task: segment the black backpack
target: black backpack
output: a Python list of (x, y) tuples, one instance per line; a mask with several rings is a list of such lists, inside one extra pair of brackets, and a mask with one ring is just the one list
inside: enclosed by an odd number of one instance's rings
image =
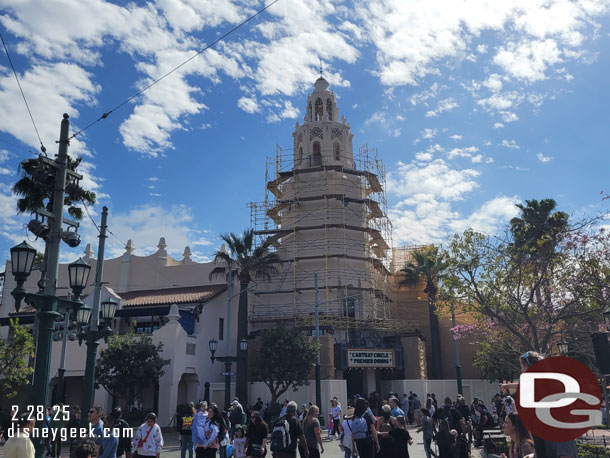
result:
[(272, 452), (284, 452), (289, 451), (292, 442), (290, 434), (290, 423), (286, 417), (280, 417), (275, 423), (273, 427), (271, 438), (271, 443), (270, 448)]

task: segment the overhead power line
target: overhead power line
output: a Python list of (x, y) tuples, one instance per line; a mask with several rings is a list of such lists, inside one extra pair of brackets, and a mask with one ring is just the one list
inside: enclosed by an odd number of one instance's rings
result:
[(9, 53), (8, 48), (1, 33), (0, 34), (0, 39), (3, 45), (9, 62), (12, 70), (20, 91), (32, 123), (37, 136), (41, 146), (40, 148), (43, 153), (46, 154), (46, 149), (42, 141), (26, 98), (13, 63)]
[(115, 111), (122, 107), (143, 93), (162, 80), (176, 71), (207, 50), (212, 47), (258, 16), (280, 0), (275, 0), (231, 29), (216, 40), (206, 46), (195, 54), (154, 81), (113, 108), (108, 111), (103, 113), (100, 117), (72, 135), (69, 139), (74, 138), (82, 133), (94, 125), (106, 118)]

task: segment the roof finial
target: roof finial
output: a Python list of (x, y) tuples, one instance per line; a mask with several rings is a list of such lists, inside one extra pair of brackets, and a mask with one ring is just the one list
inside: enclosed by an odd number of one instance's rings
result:
[(323, 75), (322, 60), (323, 59), (319, 58), (320, 65), (319, 66), (320, 77), (323, 77)]

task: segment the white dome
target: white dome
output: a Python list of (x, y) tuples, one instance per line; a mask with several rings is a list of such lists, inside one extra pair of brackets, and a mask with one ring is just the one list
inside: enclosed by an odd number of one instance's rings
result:
[(321, 77), (316, 80), (314, 87), (314, 91), (321, 91), (328, 90), (329, 86), (329, 83), (322, 77)]

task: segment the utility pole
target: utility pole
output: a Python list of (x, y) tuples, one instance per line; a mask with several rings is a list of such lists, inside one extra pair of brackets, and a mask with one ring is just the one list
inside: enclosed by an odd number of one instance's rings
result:
[(228, 351), (231, 353), (230, 347), (232, 343), (231, 338), (231, 311), (232, 289), (232, 285), (233, 281), (232, 276), (232, 270), (231, 266), (227, 266), (228, 271), (227, 276), (227, 294), (228, 292), (227, 299), (227, 340), (229, 347)]
[[(458, 340), (454, 336), (454, 340), (456, 356), (456, 374), (458, 394), (463, 394), (462, 377), (460, 361), (459, 346)], [(452, 328), (455, 328), (456, 324), (455, 317), (454, 305), (451, 303), (451, 308)]]
[[(87, 349), (87, 354), (84, 383), (83, 385), (82, 412), (88, 412), (94, 401), (95, 381), (95, 373), (98, 342), (100, 338), (109, 336), (107, 329), (98, 330), (98, 324), (100, 308), (100, 301), (103, 273), (104, 252), (107, 226), (108, 207), (104, 206), (102, 210), (97, 257), (96, 270), (90, 326), (89, 330), (84, 333)], [(81, 416), (81, 425), (87, 425), (87, 415)]]
[[(316, 403), (319, 408), (319, 420), (321, 425), (324, 426), (324, 417), (322, 413), (321, 387), (320, 358), (320, 349), (318, 349), (316, 362), (315, 369), (315, 373)], [(316, 342), (319, 347), (320, 342), (319, 319), (319, 311), (318, 288), (318, 274), (315, 272), (314, 277), (315, 317), (315, 332)]]
[[(35, 406), (42, 406), (46, 408), (49, 404), (49, 385), (53, 331), (56, 318), (62, 315), (58, 311), (58, 301), (55, 296), (56, 292), (58, 267), (63, 218), (64, 192), (66, 181), (66, 172), (68, 160), (69, 130), (70, 124), (68, 115), (64, 113), (61, 125), (58, 152), (55, 162), (56, 169), (55, 174), (53, 201), (53, 217), (50, 221), (50, 228), (47, 240), (48, 257), (44, 288), (42, 293), (43, 299), (38, 313), (39, 321), (36, 350), (35, 369), (33, 377), (31, 403)], [(42, 439), (37, 439), (35, 443), (36, 457), (42, 457), (44, 452), (44, 444)], [(42, 428), (42, 422), (38, 425)]]

